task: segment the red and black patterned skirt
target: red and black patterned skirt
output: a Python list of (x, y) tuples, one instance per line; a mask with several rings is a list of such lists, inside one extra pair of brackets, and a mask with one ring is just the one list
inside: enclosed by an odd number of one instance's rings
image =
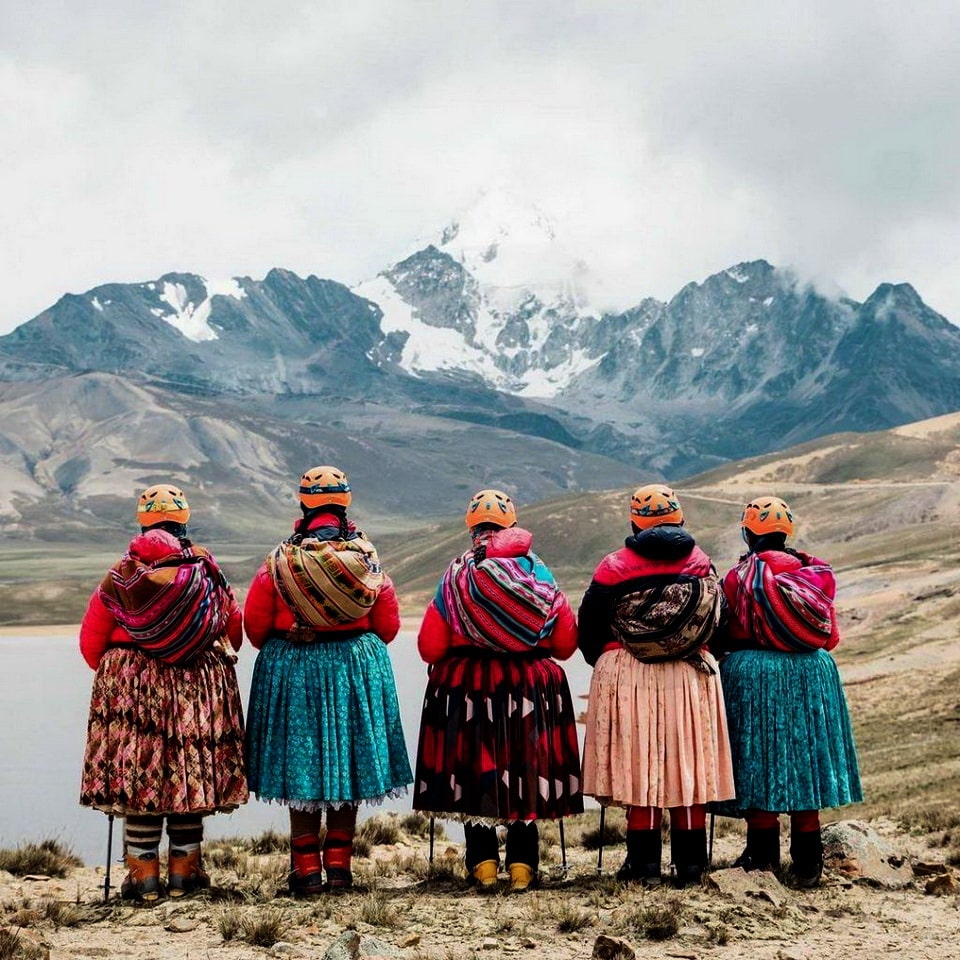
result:
[(475, 819), (491, 822), (558, 818), (583, 812), (578, 737), (571, 695), (563, 669), (552, 659), (481, 655), (453, 656), (435, 665), (429, 675), (422, 713), (413, 804), (414, 809), (465, 820)]

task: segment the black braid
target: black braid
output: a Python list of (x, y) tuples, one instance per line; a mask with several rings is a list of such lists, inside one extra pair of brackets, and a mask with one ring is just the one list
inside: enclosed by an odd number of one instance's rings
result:
[(349, 524), (346, 515), (346, 511), (344, 510), (340, 513), (339, 520), (339, 539), (346, 540), (349, 538)]

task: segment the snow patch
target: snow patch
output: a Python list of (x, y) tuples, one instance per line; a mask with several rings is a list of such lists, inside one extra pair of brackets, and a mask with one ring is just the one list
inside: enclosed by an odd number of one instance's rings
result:
[(753, 334), (757, 332), (759, 328), (756, 323), (751, 323), (744, 328), (744, 332), (747, 334)]
[(763, 306), (768, 307), (772, 304), (774, 299), (772, 296), (769, 296), (763, 300)]
[(403, 332), (408, 334), (400, 360), (400, 367), (412, 374), (449, 370), (461, 370), (478, 374), (494, 386), (504, 389), (514, 388), (516, 383), (496, 367), (492, 358), (482, 350), (468, 344), (462, 334), (455, 330), (430, 326), (416, 317), (412, 308), (401, 297), (386, 277), (379, 276), (352, 289), (354, 293), (377, 304), (382, 311), (381, 328), (385, 334)]
[(93, 307), (99, 312), (103, 312), (104, 307), (95, 295), (90, 301)]
[(691, 356), (698, 358), (703, 356), (705, 352), (705, 348), (692, 348), (690, 351)]
[(550, 398), (555, 396), (568, 386), (573, 379), (599, 364), (602, 357), (590, 358), (584, 350), (574, 350), (569, 360), (548, 370), (540, 369), (530, 369), (524, 376), (524, 386), (518, 391), (518, 395), (533, 398)]
[(187, 297), (187, 291), (182, 284), (165, 282), (160, 299), (169, 304), (173, 308), (174, 314), (164, 314), (162, 318), (176, 328), (186, 337), (195, 342), (200, 342), (218, 339), (218, 335), (208, 323), (211, 310), (211, 301), (209, 297), (196, 306)]
[(227, 296), (239, 300), (247, 296), (246, 292), (240, 285), (237, 278), (213, 279), (201, 278), (204, 284), (209, 299), (215, 296)]
[(726, 275), (738, 283), (742, 284), (747, 282), (750, 280), (750, 276), (742, 272), (739, 267), (734, 267), (725, 271)]

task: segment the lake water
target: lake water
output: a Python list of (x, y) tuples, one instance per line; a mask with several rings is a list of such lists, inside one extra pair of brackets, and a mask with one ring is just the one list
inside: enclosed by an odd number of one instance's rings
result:
[[(80, 771), (85, 744), (87, 711), (93, 673), (80, 656), (75, 633), (52, 627), (47, 636), (0, 636), (0, 688), (3, 692), (0, 713), (0, 847), (11, 848), (22, 842), (55, 838), (67, 843), (86, 863), (102, 863), (105, 857), (108, 820), (104, 814), (78, 805)], [(426, 669), (417, 653), (415, 634), (403, 631), (389, 647), (395, 673), (408, 749), (413, 767)], [(253, 800), (230, 815), (221, 814), (205, 819), (206, 837), (251, 836), (270, 828), (286, 833), (289, 823), (285, 808)], [(588, 690), (590, 669), (578, 654), (564, 664), (579, 713), (584, 702), (576, 697)], [(240, 652), (237, 673), (245, 704), (256, 652), (246, 643)], [(409, 795), (381, 808), (361, 807), (361, 818), (380, 809), (409, 810)], [(120, 850), (120, 825), (115, 826), (114, 851)]]

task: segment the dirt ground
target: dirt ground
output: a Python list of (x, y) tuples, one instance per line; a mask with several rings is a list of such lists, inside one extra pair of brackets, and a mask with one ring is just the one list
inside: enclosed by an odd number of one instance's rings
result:
[[(849, 880), (833, 869), (820, 888), (812, 891), (779, 887), (763, 897), (722, 893), (707, 886), (676, 891), (667, 884), (655, 891), (617, 884), (612, 876), (623, 857), (622, 844), (606, 848), (603, 876), (597, 876), (597, 852), (581, 846), (581, 827), (571, 822), (567, 830), (568, 873), (563, 877), (555, 829), (544, 829), (542, 885), (524, 894), (483, 894), (465, 888), (458, 844), (438, 840), (434, 870), (429, 869), (427, 839), (402, 833), (355, 860), (356, 890), (299, 902), (283, 896), (286, 862), (283, 852), (260, 855), (241, 853), (222, 844), (208, 846), (215, 888), (207, 894), (150, 907), (134, 907), (115, 900), (102, 904), (103, 868), (75, 868), (64, 879), (27, 879), (0, 873), (0, 906), (8, 930), (20, 930), (20, 951), (0, 955), (63, 958), (130, 957), (139, 960), (242, 960), (272, 956), (319, 959), (339, 935), (350, 928), (395, 945), (397, 956), (417, 960), (443, 960), (510, 955), (568, 959), (591, 957), (596, 939), (602, 933), (629, 942), (638, 957), (795, 960), (889, 957), (960, 959), (960, 896), (926, 894), (922, 876), (903, 889), (891, 890)], [(907, 858), (924, 861), (943, 860), (942, 834), (908, 835), (890, 819), (873, 824)], [(715, 843), (716, 868), (729, 866), (743, 840), (724, 820)], [(678, 931), (662, 940), (649, 938), (670, 930), (671, 917)], [(117, 864), (111, 880), (118, 884), (124, 870)]]

